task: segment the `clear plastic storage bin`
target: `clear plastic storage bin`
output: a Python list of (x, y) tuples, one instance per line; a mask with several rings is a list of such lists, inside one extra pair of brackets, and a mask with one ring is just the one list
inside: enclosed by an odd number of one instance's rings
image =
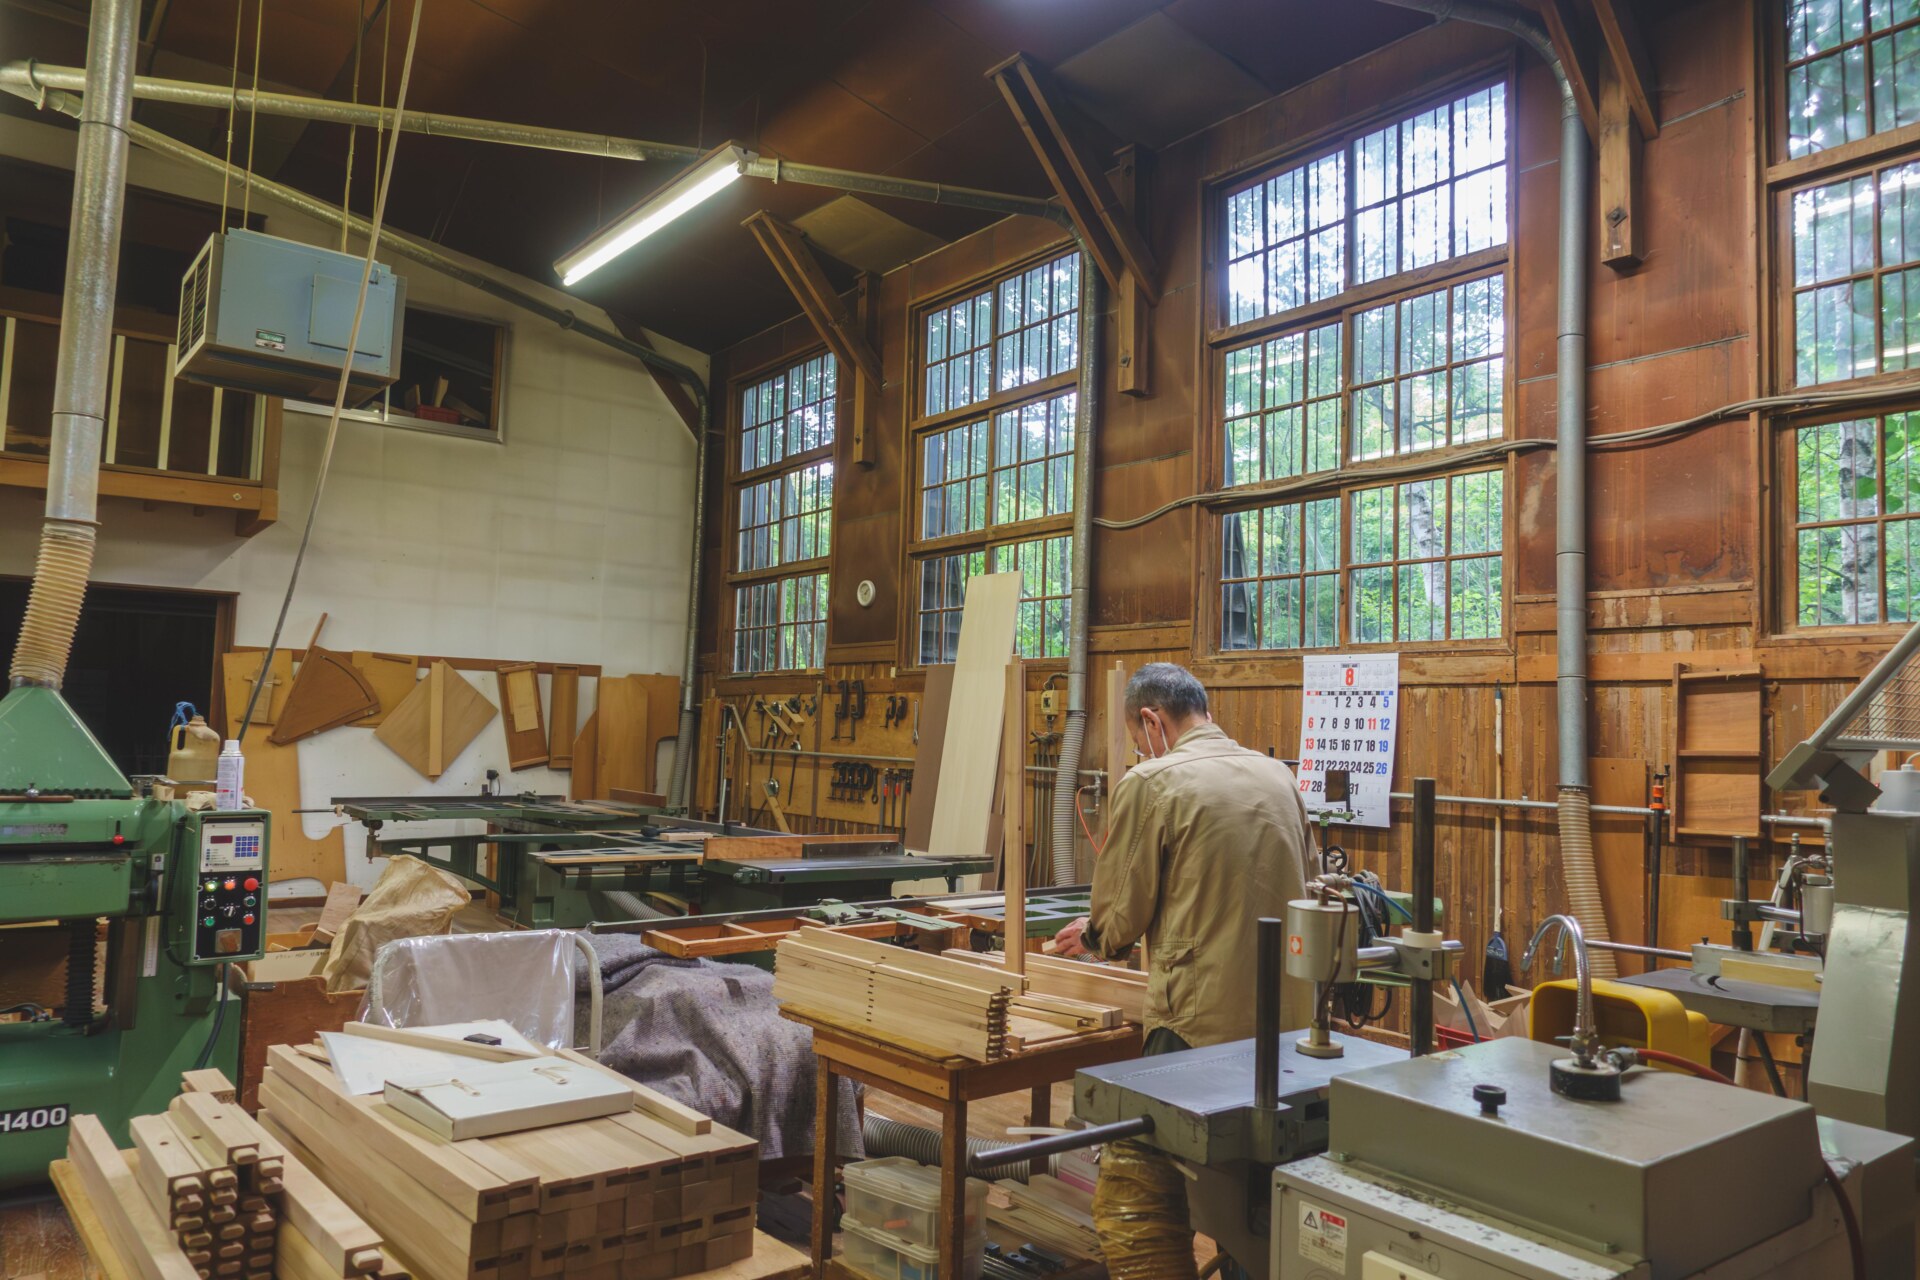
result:
[[(847, 1192), (847, 1216), (869, 1230), (911, 1246), (936, 1248), (940, 1200), (941, 1170), (902, 1156), (850, 1163), (843, 1170)], [(987, 1183), (979, 1179), (967, 1179), (964, 1235), (967, 1255), (975, 1260), (967, 1280), (976, 1272), (984, 1244)]]
[[(910, 1244), (900, 1237), (866, 1226), (855, 1220), (842, 1217), (844, 1251), (840, 1260), (849, 1268), (874, 1280), (943, 1280), (935, 1247)], [(971, 1240), (962, 1280), (977, 1280), (983, 1260), (982, 1239)]]

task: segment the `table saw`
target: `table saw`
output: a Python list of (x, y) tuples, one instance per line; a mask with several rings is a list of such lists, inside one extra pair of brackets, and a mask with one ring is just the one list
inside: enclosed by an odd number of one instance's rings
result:
[[(581, 927), (597, 921), (655, 919), (663, 916), (805, 907), (826, 899), (853, 900), (892, 898), (896, 882), (942, 878), (952, 890), (959, 877), (989, 870), (987, 858), (938, 858), (907, 853), (897, 839), (880, 835), (866, 841), (816, 840), (730, 823), (707, 823), (624, 802), (580, 801), (530, 793), (515, 796), (484, 794), (446, 797), (335, 797), (335, 810), (368, 827), (370, 857), (409, 853), (499, 895), (501, 917), (527, 927)], [(738, 842), (730, 841), (726, 857), (706, 857), (705, 842), (709, 836), (778, 840), (784, 856), (742, 856)], [(383, 835), (389, 824), (450, 823), (484, 824), (482, 829)]]

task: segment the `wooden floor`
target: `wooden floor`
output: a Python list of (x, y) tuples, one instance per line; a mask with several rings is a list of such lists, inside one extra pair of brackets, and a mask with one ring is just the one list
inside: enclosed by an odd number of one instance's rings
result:
[(44, 1199), (28, 1202), (10, 1202), (0, 1209), (0, 1280), (23, 1280), (28, 1277), (43, 1277), (47, 1280), (96, 1280), (104, 1274), (87, 1256), (62, 1206), (49, 1185), (44, 1190)]

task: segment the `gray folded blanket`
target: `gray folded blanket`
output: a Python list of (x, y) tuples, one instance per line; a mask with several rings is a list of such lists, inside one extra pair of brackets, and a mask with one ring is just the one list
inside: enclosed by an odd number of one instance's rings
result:
[[(673, 957), (641, 943), (633, 934), (583, 934), (601, 960), (604, 1035), (600, 1062), (759, 1141), (763, 1160), (813, 1152), (817, 1064), (808, 1029), (780, 1017), (772, 993), (772, 974), (752, 966)], [(863, 1150), (854, 1089), (843, 1087), (837, 1092), (836, 1153), (856, 1159)]]

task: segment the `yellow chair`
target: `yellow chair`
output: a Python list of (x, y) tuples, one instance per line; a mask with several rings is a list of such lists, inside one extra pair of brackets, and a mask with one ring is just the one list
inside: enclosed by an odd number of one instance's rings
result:
[[(1700, 1013), (1688, 1011), (1672, 993), (1601, 979), (1592, 980), (1595, 1022), (1599, 1036), (1605, 1046), (1646, 1048), (1675, 1054), (1702, 1065), (1712, 1065), (1708, 1020)], [(1528, 1038), (1550, 1044), (1572, 1033), (1578, 998), (1578, 982), (1567, 979), (1546, 982), (1535, 988), (1528, 1010)]]

